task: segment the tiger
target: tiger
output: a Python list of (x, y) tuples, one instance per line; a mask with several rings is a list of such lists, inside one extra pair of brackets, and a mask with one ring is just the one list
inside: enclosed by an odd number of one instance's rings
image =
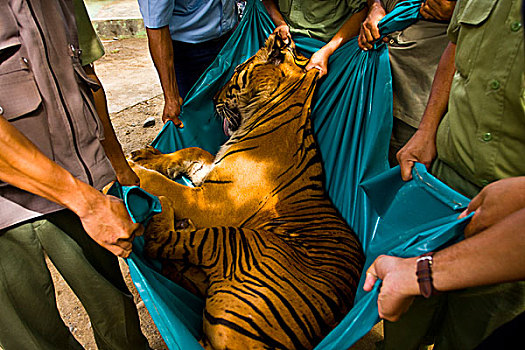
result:
[[(162, 154), (151, 146), (131, 153), (130, 163), (140, 179), (141, 187), (160, 198), (164, 210), (152, 219), (145, 232), (145, 254), (163, 261), (163, 271), (182, 286), (205, 299), (201, 345), (206, 349), (311, 349), (338, 324), (352, 306), (364, 262), (363, 250), (355, 234), (336, 209), (324, 189), (324, 174), (310, 116), (312, 99), (318, 78), (318, 70), (304, 70), (309, 60), (273, 33), (257, 53), (235, 69), (232, 77), (214, 98), (216, 113), (224, 119), (223, 128), (231, 135), (215, 156), (202, 149), (194, 147), (183, 149), (170, 154)], [(182, 174), (188, 177), (195, 186), (185, 186), (173, 181)]]

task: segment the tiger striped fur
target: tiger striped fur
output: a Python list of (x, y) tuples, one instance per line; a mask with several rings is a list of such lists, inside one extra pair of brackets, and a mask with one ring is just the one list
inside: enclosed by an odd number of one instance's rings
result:
[[(142, 187), (161, 198), (164, 212), (153, 218), (145, 233), (146, 253), (164, 261), (173, 273), (173, 279), (206, 299), (203, 322), (203, 346), (208, 349), (311, 349), (334, 327), (351, 308), (364, 261), (362, 250), (354, 233), (338, 213), (323, 188), (324, 175), (310, 117), (310, 106), (318, 74), (315, 69), (308, 72), (304, 69), (308, 61), (272, 34), (258, 53), (236, 69), (232, 78), (215, 97), (218, 113), (232, 120), (224, 124), (232, 135), (215, 157), (200, 148), (190, 148), (164, 155), (150, 147), (133, 153), (130, 162), (140, 178)], [(181, 174), (188, 175), (197, 186), (193, 188), (181, 185), (169, 179)]]

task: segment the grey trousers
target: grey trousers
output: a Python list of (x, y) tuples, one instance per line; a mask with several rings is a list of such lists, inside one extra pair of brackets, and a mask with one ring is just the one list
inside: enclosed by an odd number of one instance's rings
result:
[(117, 258), (92, 240), (85, 232), (77, 216), (69, 211), (64, 210), (38, 219), (31, 222), (0, 230), (0, 345), (4, 350), (47, 349), (82, 349), (81, 345), (76, 341), (62, 320), (57, 309), (53, 283), (45, 261), (44, 251), (82, 303), (89, 315), (97, 344), (99, 349), (150, 349), (146, 339), (141, 333), (138, 315), (132, 296), (129, 292), (122, 277)]

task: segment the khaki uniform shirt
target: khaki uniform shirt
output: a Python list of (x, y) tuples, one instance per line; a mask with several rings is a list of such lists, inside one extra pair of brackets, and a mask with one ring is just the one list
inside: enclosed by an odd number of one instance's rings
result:
[[(0, 114), (39, 148), (41, 152), (81, 180), (99, 189), (115, 179), (115, 174), (100, 142), (103, 138), (103, 128), (92, 103), (91, 87), (98, 86), (82, 70), (78, 55), (77, 29), (75, 23), (72, 2), (68, 0), (0, 0), (0, 7), (0, 92)], [(0, 229), (62, 209), (59, 205), (0, 181)]]
[[(437, 145), (438, 159), (467, 181), (480, 188), (493, 181), (508, 177), (525, 175), (525, 115), (523, 75), (524, 69), (524, 40), (520, 8), (522, 0), (459, 0), (449, 27), (449, 36), (452, 42), (457, 44), (455, 58), (456, 72), (453, 79), (449, 100), (448, 111), (439, 127), (437, 135)], [(449, 183), (444, 179), (453, 188), (461, 187), (461, 184)]]
[(363, 9), (366, 5), (366, 0), (278, 0), (277, 2), (281, 13), (289, 25), (292, 34), (300, 34), (327, 42), (331, 40), (345, 22), (354, 14)]

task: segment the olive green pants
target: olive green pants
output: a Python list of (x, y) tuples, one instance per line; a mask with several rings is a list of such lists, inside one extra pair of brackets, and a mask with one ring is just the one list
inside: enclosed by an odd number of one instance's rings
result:
[(45, 261), (45, 252), (85, 307), (91, 322), (98, 348), (102, 350), (111, 349), (149, 349), (147, 341), (141, 332), (136, 307), (122, 277), (117, 258), (92, 240), (84, 231), (78, 217), (71, 212), (64, 210), (27, 223), (22, 224), (0, 231), (0, 345), (4, 350), (47, 349), (82, 349), (63, 322), (57, 309), (53, 283)]
[(419, 349), (421, 345), (434, 344), (434, 350), (452, 349), (463, 350), (473, 349), (500, 326), (510, 321), (525, 310), (525, 282), (516, 282), (484, 287), (479, 287), (446, 293), (429, 298), (417, 297), (407, 313), (402, 316), (398, 322), (384, 322), (384, 350), (404, 350)]
[(397, 160), (396, 156), (400, 149), (407, 143), (417, 130), (417, 128), (415, 128), (395, 117), (393, 117), (393, 125), (389, 148), (388, 160), (391, 167), (397, 166), (399, 164)]

